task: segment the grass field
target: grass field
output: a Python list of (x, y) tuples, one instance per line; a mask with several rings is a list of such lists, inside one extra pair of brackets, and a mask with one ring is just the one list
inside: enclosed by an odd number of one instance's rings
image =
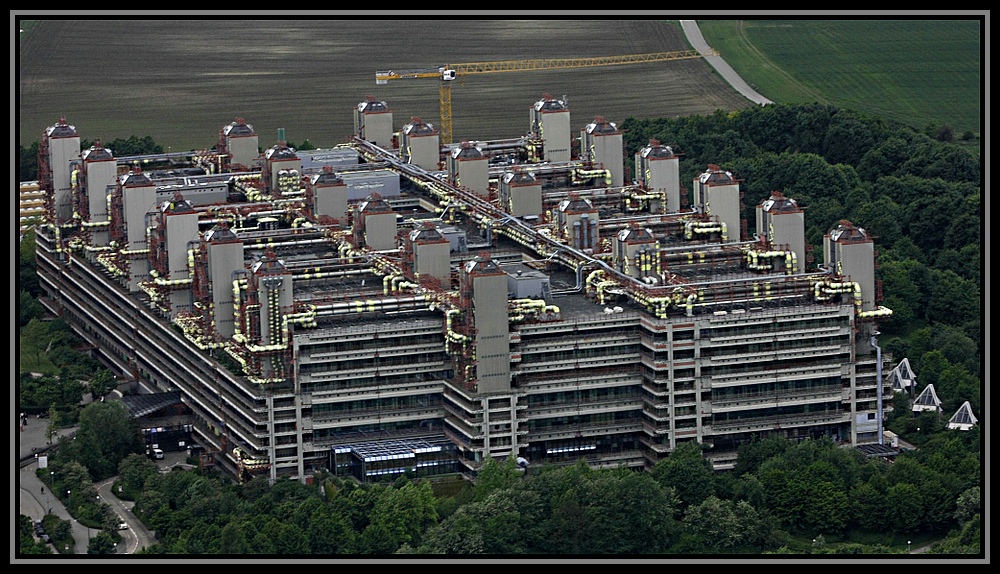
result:
[(931, 124), (950, 124), (958, 136), (967, 131), (980, 135), (982, 117), (981, 20), (726, 20), (698, 21), (704, 37), (749, 84), (772, 101), (787, 103), (823, 103), (857, 110), (870, 115), (899, 121), (917, 128)]
[[(278, 128), (285, 128), (286, 140), (326, 147), (345, 141), (352, 134), (354, 107), (369, 94), (389, 103), (395, 128), (399, 129), (415, 116), (434, 125), (439, 121), (438, 81), (431, 79), (399, 80), (377, 87), (373, 77), (377, 69), (427, 68), (445, 64), (516, 59), (602, 56), (690, 49), (677, 24), (658, 20), (155, 20), (41, 20), (21, 35), (18, 76), (18, 141), (25, 146), (37, 140), (62, 115), (87, 140), (151, 136), (158, 143), (175, 151), (211, 147), (218, 141), (219, 130), (239, 116), (255, 127), (264, 148), (276, 144)], [(568, 98), (572, 129), (581, 130), (598, 115), (618, 124), (627, 117), (649, 118), (709, 114), (719, 109), (732, 111), (753, 105), (723, 82), (703, 60), (690, 60), (546, 72), (520, 72), (470, 76), (452, 88), (454, 140), (516, 138), (528, 132), (530, 107), (545, 94)]]

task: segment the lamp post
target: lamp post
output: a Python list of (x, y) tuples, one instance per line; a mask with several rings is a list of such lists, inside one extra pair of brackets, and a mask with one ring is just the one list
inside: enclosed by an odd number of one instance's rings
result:
[(907, 552), (910, 553), (912, 540), (908, 540), (907, 543)]

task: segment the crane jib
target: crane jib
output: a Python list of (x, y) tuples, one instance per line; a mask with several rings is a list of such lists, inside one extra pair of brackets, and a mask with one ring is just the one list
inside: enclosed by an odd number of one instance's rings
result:
[(440, 129), (441, 143), (452, 144), (450, 81), (466, 75), (524, 71), (586, 68), (617, 65), (662, 62), (707, 57), (720, 55), (716, 51), (709, 49), (704, 51), (693, 50), (576, 58), (560, 58), (513, 60), (457, 64), (449, 64), (432, 68), (376, 71), (376, 85), (386, 85), (389, 80), (419, 78), (437, 78), (441, 81), (439, 90), (441, 118)]

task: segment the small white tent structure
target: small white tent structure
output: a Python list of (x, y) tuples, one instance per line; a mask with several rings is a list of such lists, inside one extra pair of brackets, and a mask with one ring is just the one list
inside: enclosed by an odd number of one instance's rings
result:
[(916, 398), (913, 403), (912, 410), (914, 412), (919, 412), (923, 411), (936, 410), (940, 413), (942, 411), (940, 399), (937, 396), (933, 384), (928, 384), (920, 394)]
[(947, 425), (948, 429), (954, 429), (966, 431), (971, 429), (979, 421), (972, 412), (970, 403), (966, 400), (963, 404), (950, 419)]
[(916, 376), (907, 358), (903, 358), (889, 374), (888, 378), (892, 385), (893, 392), (905, 392), (912, 393), (912, 389), (914, 389), (916, 384)]

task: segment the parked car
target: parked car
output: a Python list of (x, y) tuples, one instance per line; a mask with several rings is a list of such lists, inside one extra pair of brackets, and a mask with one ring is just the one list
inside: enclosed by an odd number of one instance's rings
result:
[(51, 540), (48, 534), (43, 533), (40, 537), (45, 543), (50, 543)]

